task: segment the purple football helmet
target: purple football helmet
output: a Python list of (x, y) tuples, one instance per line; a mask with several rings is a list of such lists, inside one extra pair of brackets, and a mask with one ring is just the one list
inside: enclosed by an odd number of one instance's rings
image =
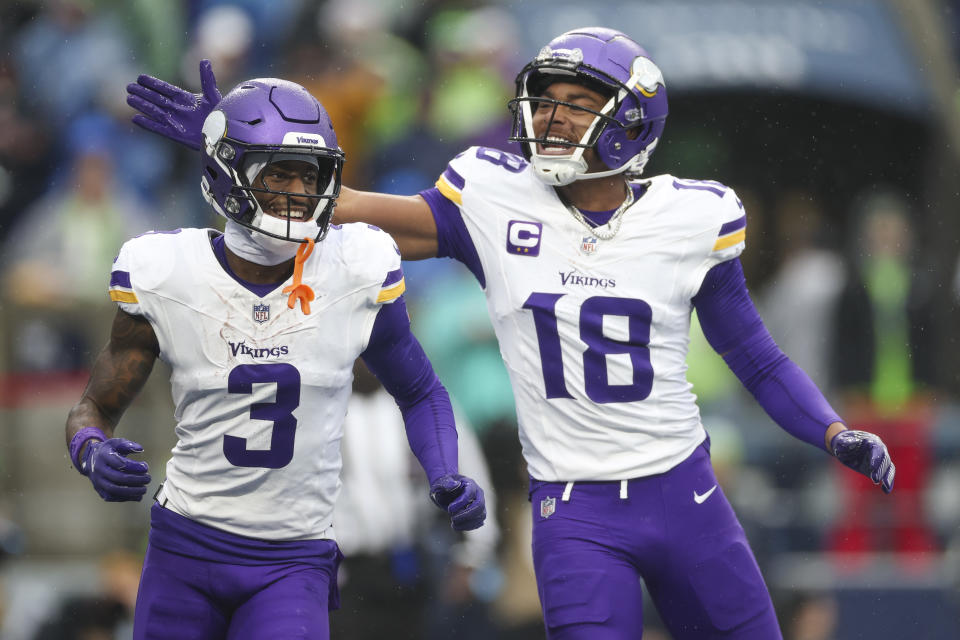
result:
[[(531, 162), (537, 175), (549, 185), (561, 186), (577, 180), (597, 178), (627, 172), (635, 176), (641, 172), (659, 141), (668, 111), (665, 83), (661, 72), (644, 49), (621, 31), (591, 26), (567, 32), (554, 39), (540, 51), (536, 58), (524, 67), (516, 79), (516, 97), (509, 103), (515, 119), (511, 140), (520, 142), (524, 154)], [(545, 144), (559, 104), (594, 113), (595, 118), (579, 143), (567, 143), (574, 151), (568, 156), (538, 154), (538, 144)], [(580, 84), (609, 98), (603, 108), (598, 111), (540, 96), (550, 83), (559, 81)], [(533, 111), (542, 103), (553, 104), (553, 110), (548, 126), (539, 138), (533, 130)], [(609, 170), (589, 173), (582, 153), (592, 147)]]
[[(282, 79), (260, 78), (243, 82), (228, 93), (203, 122), (203, 159), (201, 187), (205, 198), (218, 213), (248, 228), (278, 239), (301, 242), (307, 237), (320, 240), (327, 230), (340, 189), (344, 154), (339, 148), (331, 120), (322, 105), (302, 86)], [(257, 176), (263, 168), (272, 163), (287, 160), (303, 161), (318, 167), (317, 194), (309, 194), (275, 191), (263, 185), (253, 186)], [(260, 192), (287, 196), (287, 211), (292, 211), (291, 198), (309, 202), (302, 219), (272, 217), (265, 213), (253, 195)]]

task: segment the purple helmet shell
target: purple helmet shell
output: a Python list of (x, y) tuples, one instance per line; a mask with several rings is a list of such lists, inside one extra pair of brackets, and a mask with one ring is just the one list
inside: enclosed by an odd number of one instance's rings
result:
[[(202, 188), (205, 197), (218, 213), (247, 227), (276, 238), (300, 242), (307, 235), (319, 239), (327, 229), (340, 188), (344, 154), (339, 148), (331, 120), (322, 105), (302, 86), (282, 79), (260, 78), (243, 82), (228, 93), (206, 119), (203, 126), (203, 163)], [(272, 191), (264, 186), (254, 186), (253, 182), (260, 169), (273, 162), (282, 160), (300, 160), (316, 165), (319, 177), (317, 194), (289, 193)], [(258, 192), (280, 194), (309, 200), (313, 204), (303, 221), (279, 220), (265, 214), (254, 196)]]
[[(633, 40), (621, 32), (609, 28), (591, 27), (570, 31), (555, 38), (516, 76), (517, 94), (511, 105), (515, 118), (512, 140), (521, 141), (524, 153), (536, 165), (540, 162), (544, 179), (553, 184), (566, 184), (572, 181), (627, 171), (639, 174), (661, 137), (668, 111), (666, 89), (662, 74), (647, 52)], [(536, 144), (545, 142), (546, 132), (539, 138), (533, 131), (530, 103), (559, 102), (540, 96), (547, 86), (557, 80), (581, 84), (609, 98), (603, 110), (595, 113), (597, 119), (582, 140), (571, 147), (592, 148), (611, 171), (586, 173), (585, 163), (580, 160), (583, 152), (576, 149), (571, 157), (538, 157)]]

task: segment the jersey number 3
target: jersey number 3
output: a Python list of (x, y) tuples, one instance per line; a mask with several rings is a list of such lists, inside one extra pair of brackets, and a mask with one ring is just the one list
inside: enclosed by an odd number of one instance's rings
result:
[[(579, 319), (580, 339), (588, 346), (583, 355), (583, 367), (586, 395), (595, 403), (617, 403), (639, 401), (648, 397), (652, 389), (653, 373), (648, 346), (652, 316), (651, 307), (644, 300), (597, 296), (587, 298), (580, 307)], [(564, 294), (532, 293), (522, 307), (532, 310), (538, 341), (547, 399), (573, 397), (567, 389), (556, 312), (556, 303)], [(632, 384), (610, 384), (607, 367), (607, 355), (628, 354), (632, 365)], [(612, 339), (603, 334), (603, 321), (606, 316), (627, 317), (628, 337), (626, 341)]]
[(300, 405), (300, 374), (294, 366), (286, 363), (239, 365), (231, 370), (228, 379), (228, 393), (251, 394), (253, 383), (276, 383), (275, 402), (251, 404), (249, 413), (250, 419), (273, 421), (270, 448), (263, 450), (251, 450), (247, 448), (247, 439), (229, 435), (224, 435), (223, 450), (226, 458), (232, 465), (242, 467), (281, 468), (289, 464), (293, 457), (297, 420), (291, 413)]

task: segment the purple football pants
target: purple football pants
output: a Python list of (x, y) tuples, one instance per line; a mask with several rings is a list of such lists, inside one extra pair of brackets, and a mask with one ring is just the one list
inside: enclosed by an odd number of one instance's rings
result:
[(135, 640), (193, 640), (330, 639), (328, 609), (339, 606), (335, 578), (341, 555), (333, 540), (312, 540), (289, 543), (260, 541), (233, 535), (202, 525), (154, 504), (151, 514), (151, 531), (137, 598), (133, 634)]
[(773, 640), (782, 638), (770, 597), (743, 530), (715, 478), (706, 446), (701, 445), (684, 461), (666, 473), (627, 481), (624, 498), (621, 482), (575, 482), (566, 502), (562, 498), (567, 483), (530, 482), (533, 513), (533, 555), (540, 599), (549, 640), (615, 640), (640, 639), (643, 632), (641, 575), (660, 616), (675, 640), (704, 639)]

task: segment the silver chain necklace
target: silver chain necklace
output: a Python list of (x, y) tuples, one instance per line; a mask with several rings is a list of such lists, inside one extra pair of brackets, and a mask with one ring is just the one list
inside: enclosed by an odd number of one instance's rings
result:
[[(590, 224), (580, 210), (571, 205), (567, 205), (567, 207), (573, 217), (579, 222), (594, 236), (601, 240), (607, 241), (612, 239), (617, 234), (621, 227), (625, 210), (633, 204), (635, 200), (633, 189), (628, 185), (628, 193), (625, 199), (612, 215), (610, 219), (605, 225), (595, 226)], [(608, 231), (600, 231), (604, 227), (609, 227)]]

